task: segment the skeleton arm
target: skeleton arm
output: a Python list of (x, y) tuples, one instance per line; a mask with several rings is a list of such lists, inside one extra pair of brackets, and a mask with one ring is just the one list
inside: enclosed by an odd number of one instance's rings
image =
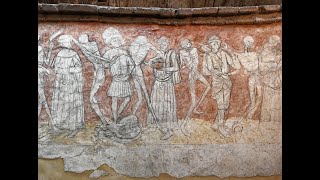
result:
[[(110, 63), (111, 61), (107, 59), (97, 55), (93, 53), (87, 49), (80, 43), (75, 39), (73, 37), (72, 39), (75, 43), (78, 47), (79, 45), (79, 47), (86, 56), (90, 56), (94, 58), (96, 63), (102, 64), (106, 65), (106, 63)], [(99, 62), (102, 61), (104, 62)], [(97, 60), (101, 60), (99, 61)]]
[(232, 53), (228, 51), (230, 53), (226, 53), (225, 56), (226, 59), (228, 64), (234, 68), (235, 70), (231, 72), (227, 73), (227, 75), (234, 75), (240, 72), (241, 65), (239, 60), (238, 58), (234, 58), (232, 57)]
[(48, 74), (51, 72), (49, 70), (41, 65), (38, 65), (38, 73), (41, 74)]

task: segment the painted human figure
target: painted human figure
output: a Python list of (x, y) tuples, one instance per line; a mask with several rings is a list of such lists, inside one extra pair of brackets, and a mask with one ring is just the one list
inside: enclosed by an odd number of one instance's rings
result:
[(261, 107), (261, 121), (281, 121), (282, 117), (282, 107), (281, 109), (282, 101), (282, 57), (281, 50), (279, 46), (281, 42), (280, 37), (276, 35), (271, 35), (268, 41), (264, 46), (262, 50), (259, 55), (259, 72), (261, 80), (263, 91)]
[(149, 63), (153, 69), (154, 75), (154, 81), (151, 94), (151, 103), (159, 122), (155, 122), (155, 120), (149, 112), (148, 123), (152, 124), (155, 123), (159, 123), (161, 130), (164, 134), (161, 138), (162, 140), (166, 140), (173, 136), (173, 130), (178, 126), (177, 109), (177, 105), (174, 85), (175, 85), (181, 81), (181, 78), (179, 72), (178, 56), (174, 50), (169, 48), (169, 41), (166, 37), (162, 37), (157, 40), (157, 44), (158, 44), (163, 55), (159, 55), (149, 61)]
[(130, 46), (129, 51), (132, 58), (135, 64), (135, 66), (132, 72), (133, 79), (136, 91), (137, 91), (138, 99), (134, 106), (133, 107), (133, 114), (135, 114), (142, 102), (142, 92), (146, 100), (149, 112), (153, 115), (153, 118), (157, 118), (154, 111), (153, 106), (152, 108), (150, 97), (148, 93), (142, 69), (141, 68), (141, 64), (146, 63), (145, 61), (146, 57), (151, 50), (159, 54), (159, 52), (152, 44), (148, 42), (147, 38), (144, 36), (138, 36), (132, 43)]
[(76, 51), (71, 48), (72, 37), (69, 35), (62, 35), (58, 38), (58, 42), (61, 48), (52, 63), (56, 75), (52, 100), (52, 113), (53, 125), (60, 131), (66, 131), (70, 132), (69, 137), (74, 137), (79, 131), (81, 129), (85, 127), (84, 118), (83, 90), (83, 83), (82, 65), (79, 56)]
[[(208, 44), (202, 46), (202, 50), (205, 51), (204, 57), (203, 68), (203, 73), (206, 75), (210, 75), (213, 77), (212, 84), (213, 96), (217, 103), (218, 111), (215, 120), (212, 125), (212, 127), (220, 132), (223, 136), (228, 137), (231, 133), (225, 125), (225, 115), (228, 110), (232, 83), (229, 77), (237, 73), (241, 67), (240, 63), (237, 60), (233, 59), (230, 52), (226, 52), (226, 49), (221, 46), (221, 40), (216, 36), (211, 36), (208, 41)], [(230, 73), (230, 67), (232, 67), (236, 70)]]
[(262, 98), (262, 87), (260, 82), (259, 71), (259, 67), (258, 54), (255, 52), (251, 52), (250, 49), (254, 43), (254, 39), (250, 36), (246, 36), (243, 40), (244, 46), (244, 52), (242, 53), (235, 53), (237, 59), (238, 58), (245, 71), (245, 73), (249, 74), (249, 83), (248, 83), (250, 99), (250, 104), (243, 116), (246, 119), (252, 119), (254, 114), (256, 111), (261, 102)]
[(97, 101), (95, 97), (95, 95), (104, 82), (105, 80), (105, 70), (106, 64), (108, 67), (108, 63), (104, 64), (106, 63), (101, 61), (101, 56), (98, 48), (98, 44), (94, 41), (90, 42), (87, 34), (81, 34), (79, 37), (79, 42), (74, 39), (73, 39), (75, 43), (79, 46), (83, 54), (85, 55), (86, 59), (92, 63), (94, 68), (94, 78), (91, 89), (90, 93), (90, 97), (89, 97), (91, 105), (94, 110), (99, 117), (101, 121), (104, 125), (108, 125), (109, 119), (103, 115), (100, 109)]
[[(52, 48), (53, 48), (53, 44), (51, 42), (50, 44), (50, 48), (48, 53), (48, 57), (46, 57), (44, 51), (43, 47), (39, 44), (38, 45), (38, 93), (39, 97), (38, 108), (38, 117), (40, 114), (43, 106), (44, 106), (49, 118), (49, 124), (51, 127), (52, 118), (50, 110), (48, 105), (47, 102), (44, 89), (45, 87), (46, 77), (50, 74), (50, 70), (48, 68), (44, 67), (49, 64), (49, 60)], [(38, 43), (40, 39), (40, 36), (38, 33)]]
[[(186, 114), (184, 122), (181, 124), (181, 128), (182, 132), (186, 135), (190, 135), (190, 133), (186, 130), (185, 126), (186, 124), (190, 119), (191, 113), (194, 111), (198, 113), (202, 113), (197, 111), (197, 107), (201, 104), (210, 89), (210, 85), (208, 81), (205, 78), (198, 70), (198, 61), (199, 63), (197, 48), (192, 47), (192, 43), (191, 40), (187, 39), (181, 39), (179, 45), (180, 43), (180, 48), (181, 48), (179, 52), (182, 65), (182, 69), (186, 67), (187, 68), (189, 73), (188, 80), (189, 87), (191, 96), (191, 104), (189, 109)], [(206, 89), (201, 96), (198, 102), (196, 102), (195, 84), (197, 80), (198, 80), (203, 83), (206, 87)]]
[[(103, 32), (103, 38), (106, 44), (112, 48), (107, 50), (103, 56), (103, 58), (109, 60), (109, 65), (110, 71), (112, 78), (111, 84), (108, 90), (108, 96), (112, 97), (112, 107), (113, 121), (117, 123), (119, 116), (124, 110), (127, 106), (133, 93), (132, 90), (129, 79), (131, 77), (131, 73), (135, 65), (135, 64), (127, 52), (124, 48), (124, 41), (122, 36), (118, 30), (114, 28), (110, 27)], [(123, 97), (123, 101), (118, 110), (118, 99)]]

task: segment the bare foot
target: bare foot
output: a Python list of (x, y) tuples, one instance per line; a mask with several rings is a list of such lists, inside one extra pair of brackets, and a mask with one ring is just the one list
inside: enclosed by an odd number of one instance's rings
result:
[(225, 137), (230, 137), (230, 133), (226, 128), (225, 130), (224, 126), (219, 126), (219, 128), (218, 128), (220, 133)]
[(73, 138), (78, 134), (79, 130), (75, 130), (71, 132), (68, 136), (68, 138)]
[(160, 138), (162, 140), (166, 140), (170, 138), (173, 134), (174, 133), (170, 130), (171, 131), (168, 131), (165, 135)]
[(180, 126), (181, 132), (186, 136), (191, 136), (191, 134), (186, 128), (187, 121), (184, 121)]
[(219, 127), (217, 123), (213, 123), (211, 126), (212, 129), (217, 130), (218, 130)]

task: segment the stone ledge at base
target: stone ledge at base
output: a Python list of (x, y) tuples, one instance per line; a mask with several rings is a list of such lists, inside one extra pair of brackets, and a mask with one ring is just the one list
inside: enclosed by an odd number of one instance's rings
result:
[(106, 147), (78, 145), (38, 144), (38, 157), (47, 159), (64, 158), (64, 171), (81, 173), (87, 170), (94, 170), (104, 164), (106, 164), (114, 169), (117, 173), (132, 177), (141, 177), (146, 178), (160, 175), (162, 173), (166, 173), (172, 176), (179, 178), (187, 176), (217, 176), (222, 178), (232, 176), (244, 177), (261, 176), (282, 175), (282, 144), (218, 144), (196, 145), (168, 145), (160, 144), (130, 147), (122, 145)]

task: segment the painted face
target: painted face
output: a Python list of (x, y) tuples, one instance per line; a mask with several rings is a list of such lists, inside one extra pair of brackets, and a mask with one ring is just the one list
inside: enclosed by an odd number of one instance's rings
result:
[(168, 49), (168, 44), (164, 42), (162, 43), (160, 43), (160, 48), (163, 52), (164, 51)]
[(243, 40), (244, 46), (247, 48), (251, 48), (254, 42), (254, 39), (250, 36), (246, 36)]
[(180, 47), (184, 49), (188, 49), (192, 47), (192, 45), (190, 41), (190, 40), (187, 39), (182, 41), (181, 40)]
[(71, 43), (69, 42), (64, 42), (60, 43), (60, 46), (63, 47), (67, 48), (71, 48)]
[(110, 41), (110, 45), (115, 48), (121, 47), (122, 43), (121, 44), (121, 39), (117, 38), (115, 38)]
[(217, 53), (220, 47), (220, 43), (221, 45), (220, 41), (214, 41), (209, 44), (211, 47), (211, 48), (214, 53)]
[(244, 42), (244, 46), (247, 48), (251, 48), (253, 44), (253, 40), (247, 39), (245, 39)]
[(280, 41), (280, 37), (276, 35), (274, 35), (270, 37), (267, 44), (267, 47), (274, 48), (275, 48), (279, 45), (281, 40)]
[(191, 48), (192, 44), (189, 42), (186, 43), (186, 48)]
[(82, 43), (88, 43), (88, 35), (85, 34), (81, 34), (79, 37), (79, 42)]

